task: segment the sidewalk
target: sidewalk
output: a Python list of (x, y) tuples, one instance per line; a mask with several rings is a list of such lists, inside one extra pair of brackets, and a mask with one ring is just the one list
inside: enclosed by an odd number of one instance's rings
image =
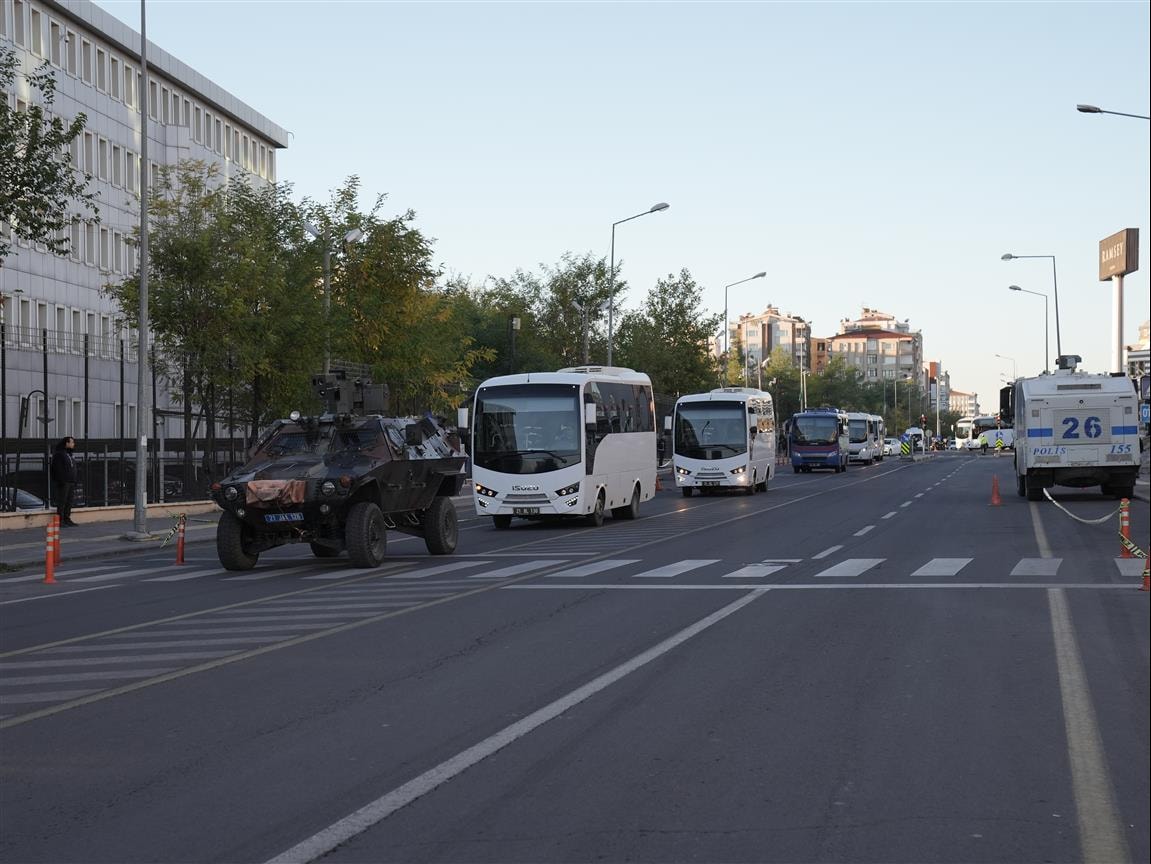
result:
[[(134, 523), (132, 519), (86, 523), (60, 529), (61, 543), (61, 561), (74, 561), (157, 552), (174, 526), (175, 520), (171, 518), (153, 517), (148, 520), (148, 529), (154, 539), (141, 541), (124, 539), (126, 535), (134, 531)], [(4, 531), (0, 536), (0, 569), (42, 567), (45, 559), (46, 529), (41, 527)], [(187, 516), (185, 543), (214, 542), (218, 513), (205, 513)], [(162, 547), (175, 558), (175, 535)]]

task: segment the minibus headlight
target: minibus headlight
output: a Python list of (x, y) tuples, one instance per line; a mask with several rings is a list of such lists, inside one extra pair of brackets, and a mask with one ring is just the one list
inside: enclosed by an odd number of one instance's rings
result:
[(740, 475), (746, 473), (746, 466), (740, 466), (730, 470), (730, 473), (734, 475)]
[(554, 494), (558, 497), (562, 497), (575, 494), (579, 491), (580, 483), (578, 482), (558, 490)]
[(487, 497), (496, 497), (497, 493), (495, 490), (488, 488), (476, 483), (474, 486), (475, 491), (480, 495)]
[(687, 476), (691, 473), (687, 468), (676, 466), (676, 473), (682, 476)]

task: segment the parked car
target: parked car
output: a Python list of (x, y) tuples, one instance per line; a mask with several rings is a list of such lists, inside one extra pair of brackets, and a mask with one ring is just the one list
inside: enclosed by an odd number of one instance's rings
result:
[(884, 441), (883, 450), (884, 456), (899, 455), (900, 450), (898, 441), (894, 438), (885, 438)]
[(45, 509), (47, 505), (43, 499), (27, 491), (10, 487), (0, 488), (0, 510), (8, 512), (16, 510), (26, 510)]

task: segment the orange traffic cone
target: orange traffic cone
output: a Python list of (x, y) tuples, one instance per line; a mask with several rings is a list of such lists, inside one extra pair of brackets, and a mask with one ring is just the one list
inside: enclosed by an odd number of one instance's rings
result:
[(659, 492), (663, 490), (662, 483), (657, 473), (655, 487), (655, 491)]
[(999, 490), (998, 475), (994, 475), (993, 480), (990, 506), (1000, 506), (1002, 503)]

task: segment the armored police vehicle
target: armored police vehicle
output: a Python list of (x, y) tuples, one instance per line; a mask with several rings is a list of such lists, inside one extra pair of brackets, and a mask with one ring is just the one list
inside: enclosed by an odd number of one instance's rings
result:
[(217, 552), (222, 565), (231, 571), (254, 568), (261, 553), (286, 543), (308, 543), (315, 557), (335, 558), (345, 551), (355, 567), (377, 567), (384, 559), (387, 529), (422, 537), (430, 554), (451, 554), (458, 543), (458, 522), (451, 496), (459, 494), (465, 477), (465, 457), (459, 437), (431, 416), (394, 418), (374, 412), (387, 410), (387, 389), (341, 371), (313, 377), (313, 389), (327, 404), (326, 414), (304, 418), (298, 411), (272, 424), (255, 445), (246, 464), (212, 487), (211, 496), (223, 509), (217, 531)]
[(1020, 379), (1001, 392), (1001, 414), (1014, 419), (1015, 439), (1015, 465), (1018, 495), (1041, 501), (1044, 489), (1057, 485), (1081, 488), (1099, 485), (1104, 495), (1132, 498), (1139, 466), (1138, 399), (1131, 380), (1122, 374), (1093, 374), (1078, 370), (1079, 355), (1059, 356), (1055, 373)]

